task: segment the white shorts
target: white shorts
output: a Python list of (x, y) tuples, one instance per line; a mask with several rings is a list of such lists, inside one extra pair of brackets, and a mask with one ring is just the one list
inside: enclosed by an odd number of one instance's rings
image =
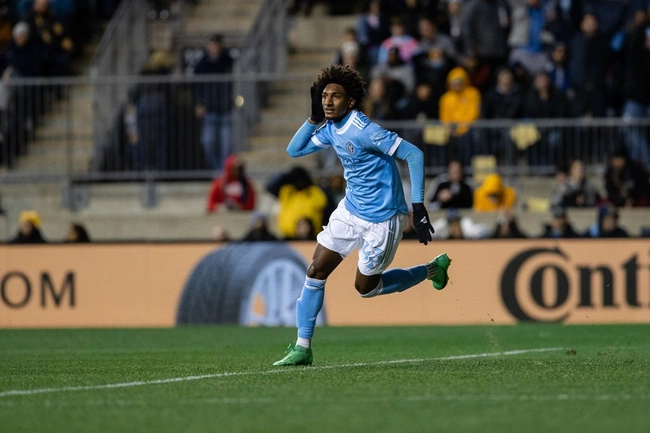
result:
[(338, 253), (345, 259), (353, 250), (358, 248), (358, 268), (361, 273), (368, 276), (381, 273), (388, 267), (394, 258), (399, 243), (402, 238), (406, 215), (397, 215), (384, 222), (375, 223), (366, 221), (350, 213), (346, 208), (343, 199), (335, 211), (331, 214), (328, 225), (317, 236), (317, 242), (330, 250)]

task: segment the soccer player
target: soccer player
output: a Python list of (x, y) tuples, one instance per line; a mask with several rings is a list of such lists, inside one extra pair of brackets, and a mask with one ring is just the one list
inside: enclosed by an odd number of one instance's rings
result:
[[(346, 66), (333, 65), (322, 70), (311, 88), (311, 115), (295, 134), (288, 146), (287, 153), (292, 157), (299, 157), (332, 146), (343, 166), (347, 183), (346, 194), (330, 217), (328, 225), (317, 237), (317, 245), (300, 297), (297, 301), (297, 319), (298, 337), (296, 343), (289, 346), (286, 356), (272, 365), (279, 366), (311, 365), (313, 359), (311, 344), (316, 318), (322, 307), (326, 280), (343, 259), (358, 248), (358, 266), (354, 286), (362, 297), (367, 298), (404, 291), (426, 279), (431, 280), (434, 288), (440, 290), (446, 286), (448, 279), (447, 271), (451, 261), (446, 254), (441, 254), (428, 263), (405, 269), (386, 269), (392, 261), (401, 238), (408, 210), (405, 200), (400, 176), (394, 158), (406, 161), (409, 168), (412, 191), (413, 221), (420, 242), (426, 245), (432, 239), (433, 231), (427, 210), (423, 204), (424, 192), (424, 168), (423, 153), (415, 146), (371, 121), (360, 110), (365, 94), (365, 83), (357, 71)], [(318, 126), (324, 119), (328, 120), (319, 129)]]

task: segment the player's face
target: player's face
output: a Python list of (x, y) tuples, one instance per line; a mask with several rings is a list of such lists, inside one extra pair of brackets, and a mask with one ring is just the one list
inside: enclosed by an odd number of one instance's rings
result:
[(334, 119), (342, 117), (350, 111), (354, 105), (355, 100), (349, 96), (343, 87), (339, 84), (329, 83), (324, 89), (322, 93), (322, 104), (326, 119)]

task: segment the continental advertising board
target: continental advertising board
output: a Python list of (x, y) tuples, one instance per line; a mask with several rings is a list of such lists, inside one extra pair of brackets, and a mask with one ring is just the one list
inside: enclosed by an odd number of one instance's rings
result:
[[(315, 247), (313, 243), (251, 243), (245, 244), (165, 244), (0, 246), (0, 327), (167, 327), (185, 324), (238, 324), (256, 326), (294, 326), (295, 302), (301, 289), (305, 271)], [(647, 240), (566, 240), (561, 242), (538, 240), (474, 241), (436, 242), (425, 247), (414, 241), (401, 242), (393, 267), (409, 267), (423, 262), (444, 251), (454, 260), (450, 269), (451, 283), (442, 291), (433, 290), (428, 280), (403, 293), (367, 299), (361, 298), (352, 287), (356, 269), (356, 256), (348, 257), (330, 277), (326, 286), (325, 306), (318, 323), (332, 325), (487, 324), (511, 324), (522, 321), (578, 323), (650, 323), (650, 245)]]

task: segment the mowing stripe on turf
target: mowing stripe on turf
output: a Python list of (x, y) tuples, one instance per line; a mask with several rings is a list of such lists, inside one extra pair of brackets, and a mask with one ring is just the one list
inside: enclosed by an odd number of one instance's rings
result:
[[(650, 400), (650, 394), (470, 394), (448, 395), (433, 394), (433, 395), (392, 396), (387, 397), (374, 395), (372, 401), (376, 403), (384, 403), (434, 401), (469, 402), (475, 401), (480, 402), (486, 401), (503, 402), (532, 402), (582, 401), (597, 402), (610, 401), (614, 402), (625, 401), (641, 401)], [(7, 407), (40, 407), (99, 406), (120, 406), (124, 407), (145, 406), (167, 406), (170, 402), (165, 400), (150, 401), (152, 400), (96, 399), (83, 401), (73, 400), (27, 400), (8, 400), (0, 401), (0, 408)], [(174, 400), (173, 405), (188, 406), (244, 405), (242, 406), (272, 404), (278, 400), (271, 398), (202, 398), (183, 400)], [(341, 403), (341, 399), (329, 398), (311, 398), (307, 401), (294, 401), (293, 404), (311, 405), (318, 404), (334, 404)]]
[(280, 367), (270, 370), (243, 372), (229, 372), (161, 379), (97, 385), (74, 386), (19, 390), (9, 390), (0, 392), (0, 397), (41, 394), (59, 392), (66, 392), (120, 388), (171, 383), (216, 378), (220, 378), (236, 376), (265, 375), (282, 373), (301, 372), (316, 370), (333, 369), (411, 363), (417, 363), (433, 361), (443, 361), (516, 355), (564, 350), (565, 349), (564, 348), (550, 348), (524, 349), (490, 353), (484, 353), (448, 356), (444, 357), (403, 359), (328, 365), (303, 368)]

